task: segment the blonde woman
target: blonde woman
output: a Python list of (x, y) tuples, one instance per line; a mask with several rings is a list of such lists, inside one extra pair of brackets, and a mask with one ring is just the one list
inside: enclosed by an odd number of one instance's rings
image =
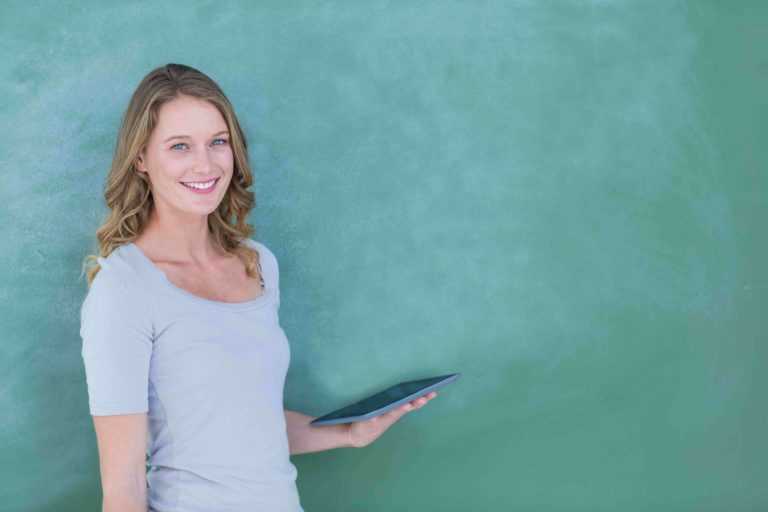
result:
[(297, 472), (288, 455), (370, 444), (409, 410), (418, 408), (435, 396), (434, 392), (388, 413), (366, 421), (320, 427), (308, 425), (314, 417), (283, 409), (283, 386), (290, 359), (290, 349), (278, 316), (280, 301), (278, 260), (268, 247), (250, 237), (255, 231), (246, 218), (255, 204), (246, 141), (230, 102), (210, 77), (186, 65), (170, 64), (152, 70), (138, 85), (123, 117), (104, 196), (110, 214), (97, 233), (99, 254), (87, 256), (84, 263), (89, 288), (81, 310), (82, 354), (99, 454), (104, 511), (152, 511), (159, 512), (302, 511), (295, 481)]

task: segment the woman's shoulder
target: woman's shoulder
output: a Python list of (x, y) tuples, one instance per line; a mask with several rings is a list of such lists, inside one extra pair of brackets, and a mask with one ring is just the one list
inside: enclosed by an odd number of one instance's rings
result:
[(129, 244), (122, 244), (113, 249), (107, 256), (99, 256), (96, 260), (100, 268), (92, 280), (90, 288), (104, 290), (120, 291), (125, 292), (131, 289), (135, 290), (145, 279), (143, 272), (140, 258), (132, 252)]
[(268, 246), (261, 242), (247, 237), (245, 240), (247, 244), (258, 251), (259, 255), (259, 261), (265, 273), (266, 277), (265, 279), (272, 279), (279, 288), (280, 274), (279, 263), (274, 253)]
[(276, 257), (269, 247), (262, 242), (251, 238), (245, 238), (244, 241), (251, 247), (257, 250), (259, 254), (262, 261), (266, 259), (272, 261), (276, 262)]

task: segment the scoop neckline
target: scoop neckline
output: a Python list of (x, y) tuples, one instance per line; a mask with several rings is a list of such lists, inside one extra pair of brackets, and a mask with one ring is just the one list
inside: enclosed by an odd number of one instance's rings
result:
[[(164, 270), (159, 267), (133, 242), (127, 242), (126, 246), (141, 258), (156, 275), (172, 290), (196, 302), (209, 306), (221, 309), (238, 311), (258, 308), (270, 302), (274, 295), (274, 291), (271, 280), (262, 272), (262, 278), (264, 281), (264, 288), (261, 295), (257, 298), (241, 302), (222, 302), (204, 298), (194, 294), (174, 284), (168, 277)], [(248, 239), (246, 240), (255, 250), (259, 251), (260, 263), (262, 262), (263, 253), (257, 248), (258, 242)]]

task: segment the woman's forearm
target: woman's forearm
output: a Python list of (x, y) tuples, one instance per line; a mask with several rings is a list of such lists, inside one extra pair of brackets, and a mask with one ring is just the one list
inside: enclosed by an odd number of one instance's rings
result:
[(140, 493), (136, 493), (124, 491), (119, 491), (115, 492), (107, 492), (103, 493), (102, 502), (102, 512), (144, 512), (148, 509), (146, 491)]
[(291, 455), (349, 447), (355, 447), (351, 442), (349, 434), (349, 424), (337, 424), (325, 426), (313, 426), (308, 423), (316, 418), (297, 412), (284, 410), (290, 451)]

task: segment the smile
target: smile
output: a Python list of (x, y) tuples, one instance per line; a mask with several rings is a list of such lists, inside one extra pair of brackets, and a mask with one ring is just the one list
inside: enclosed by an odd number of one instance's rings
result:
[(214, 189), (220, 178), (215, 178), (211, 180), (204, 182), (179, 182), (191, 191), (195, 193), (208, 193)]

